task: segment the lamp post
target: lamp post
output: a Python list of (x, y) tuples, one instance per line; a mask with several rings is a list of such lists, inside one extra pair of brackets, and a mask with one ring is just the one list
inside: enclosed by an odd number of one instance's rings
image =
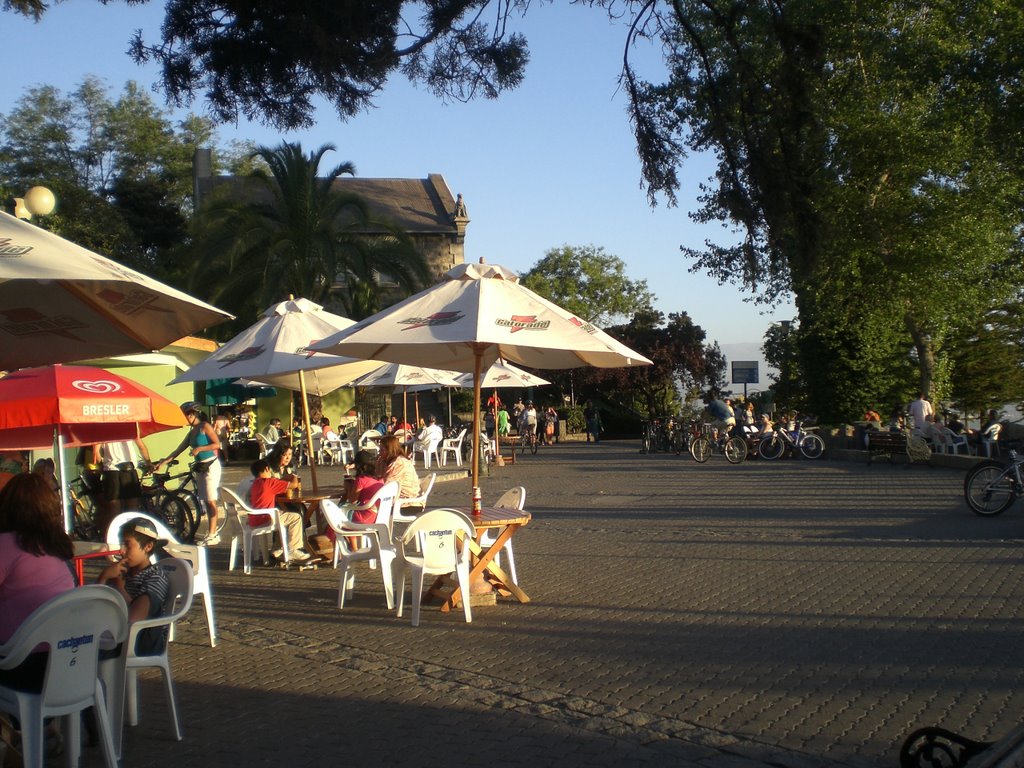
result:
[(15, 197), (14, 215), (18, 218), (28, 220), (34, 215), (39, 216), (44, 216), (52, 213), (56, 205), (56, 200), (52, 191), (45, 186), (33, 186), (25, 193), (24, 197)]

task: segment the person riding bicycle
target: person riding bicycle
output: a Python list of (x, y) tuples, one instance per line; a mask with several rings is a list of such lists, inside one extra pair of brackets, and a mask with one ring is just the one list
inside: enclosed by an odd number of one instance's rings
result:
[(535, 438), (538, 422), (538, 415), (536, 409), (532, 400), (526, 402), (525, 406), (519, 417), (518, 428), (520, 435)]
[(729, 436), (733, 436), (736, 425), (736, 419), (730, 399), (715, 399), (709, 403), (708, 408), (712, 421), (712, 425), (718, 429), (720, 433), (724, 430)]
[(190, 429), (185, 438), (173, 452), (156, 464), (156, 471), (161, 470), (188, 447), (195, 473), (200, 499), (205, 503), (209, 520), (209, 530), (206, 538), (198, 543), (203, 546), (210, 546), (220, 543), (218, 499), (218, 491), (221, 481), (221, 464), (218, 458), (220, 450), (220, 443), (217, 435), (209, 421), (201, 411), (198, 402), (188, 401), (180, 405), (182, 411), (189, 423)]

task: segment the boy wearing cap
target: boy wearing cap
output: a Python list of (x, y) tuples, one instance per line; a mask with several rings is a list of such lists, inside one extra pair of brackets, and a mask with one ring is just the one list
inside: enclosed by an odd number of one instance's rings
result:
[[(127, 602), (129, 622), (161, 617), (169, 591), (169, 581), (165, 572), (149, 560), (155, 552), (159, 552), (167, 544), (147, 520), (139, 518), (125, 524), (120, 531), (122, 559), (106, 568), (99, 575), (98, 583), (107, 585), (117, 590)], [(166, 645), (168, 626), (146, 628), (138, 633), (135, 651), (136, 655), (152, 655), (161, 653)]]

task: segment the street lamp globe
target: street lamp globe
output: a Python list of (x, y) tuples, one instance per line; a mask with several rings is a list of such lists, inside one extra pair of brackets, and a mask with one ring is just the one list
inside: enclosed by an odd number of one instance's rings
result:
[(25, 193), (24, 200), (24, 204), (30, 214), (44, 216), (53, 212), (56, 204), (55, 196), (51, 190), (42, 186), (34, 186)]

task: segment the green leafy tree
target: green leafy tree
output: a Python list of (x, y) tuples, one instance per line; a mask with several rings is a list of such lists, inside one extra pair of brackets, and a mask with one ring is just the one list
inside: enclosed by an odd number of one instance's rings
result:
[(625, 263), (616, 256), (606, 253), (603, 248), (592, 246), (565, 246), (547, 251), (543, 258), (522, 276), (522, 283), (539, 294), (597, 326), (604, 327), (616, 319), (628, 318), (636, 313), (650, 310), (653, 297), (644, 280), (634, 281), (625, 276)]
[(65, 95), (51, 85), (28, 89), (9, 114), (0, 117), (0, 176), (8, 182), (8, 189), (21, 189), (40, 182), (53, 188), (58, 198), (58, 210), (42, 224), (79, 243), (139, 269), (165, 277), (174, 272), (167, 255), (184, 237), (186, 219), (191, 209), (191, 162), (196, 146), (209, 145), (214, 137), (211, 121), (191, 116), (176, 125), (133, 83), (128, 83), (117, 99), (110, 98), (101, 80), (87, 76), (72, 93)]
[[(922, 387), (928, 391), (945, 336), (957, 323), (1005, 298), (1020, 281), (1019, 213), (1022, 185), (1020, 142), (1014, 139), (1022, 115), (1016, 69), (1005, 56), (1022, 38), (1024, 10), (1004, 0), (987, 0), (924, 6), (887, 0), (868, 3), (735, 3), (730, 0), (681, 0), (668, 6), (646, 4), (634, 22), (634, 33), (660, 36), (668, 48), (669, 78), (661, 84), (644, 83), (627, 67), (625, 77), (644, 174), (650, 193), (674, 196), (687, 152), (713, 150), (719, 160), (714, 182), (706, 187), (697, 221), (729, 221), (739, 228), (738, 242), (688, 251), (699, 268), (724, 281), (735, 281), (769, 302), (792, 290), (801, 320), (800, 355), (806, 369), (809, 406), (827, 420), (849, 418), (864, 406), (863, 382), (889, 376), (911, 345)], [(825, 371), (811, 363), (828, 359)]]
[(689, 398), (696, 391), (704, 391), (718, 385), (724, 377), (725, 360), (717, 344), (707, 344), (704, 330), (693, 323), (686, 313), (670, 313), (667, 319), (661, 312), (649, 309), (637, 312), (629, 323), (609, 328), (608, 333), (650, 359), (654, 365), (612, 369), (581, 369), (574, 372), (581, 391), (635, 406), (643, 415), (661, 415), (678, 412), (682, 401)]
[(958, 407), (966, 412), (980, 415), (992, 407), (998, 409), (1007, 403), (1021, 401), (1024, 396), (1024, 313), (1018, 301), (989, 313), (973, 326), (957, 334), (951, 342), (951, 371), (952, 395)]
[[(400, 230), (373, 219), (361, 198), (340, 191), (332, 185), (336, 179), (355, 170), (350, 162), (333, 167), (323, 178), (316, 175), (324, 155), (335, 148), (327, 144), (306, 156), (299, 144), (284, 143), (275, 148), (259, 147), (254, 154), (265, 166), (256, 167), (242, 186), (226, 185), (196, 214), (191, 245), (183, 258), (194, 266), (191, 286), (236, 314), (238, 327), (248, 326), (265, 307), (292, 294), (327, 306), (336, 300), (350, 317), (360, 318), (378, 309), (381, 295), (380, 274), (386, 275), (401, 291), (412, 292), (423, 286), (430, 277), (426, 261)], [(389, 235), (366, 234), (388, 228)]]

